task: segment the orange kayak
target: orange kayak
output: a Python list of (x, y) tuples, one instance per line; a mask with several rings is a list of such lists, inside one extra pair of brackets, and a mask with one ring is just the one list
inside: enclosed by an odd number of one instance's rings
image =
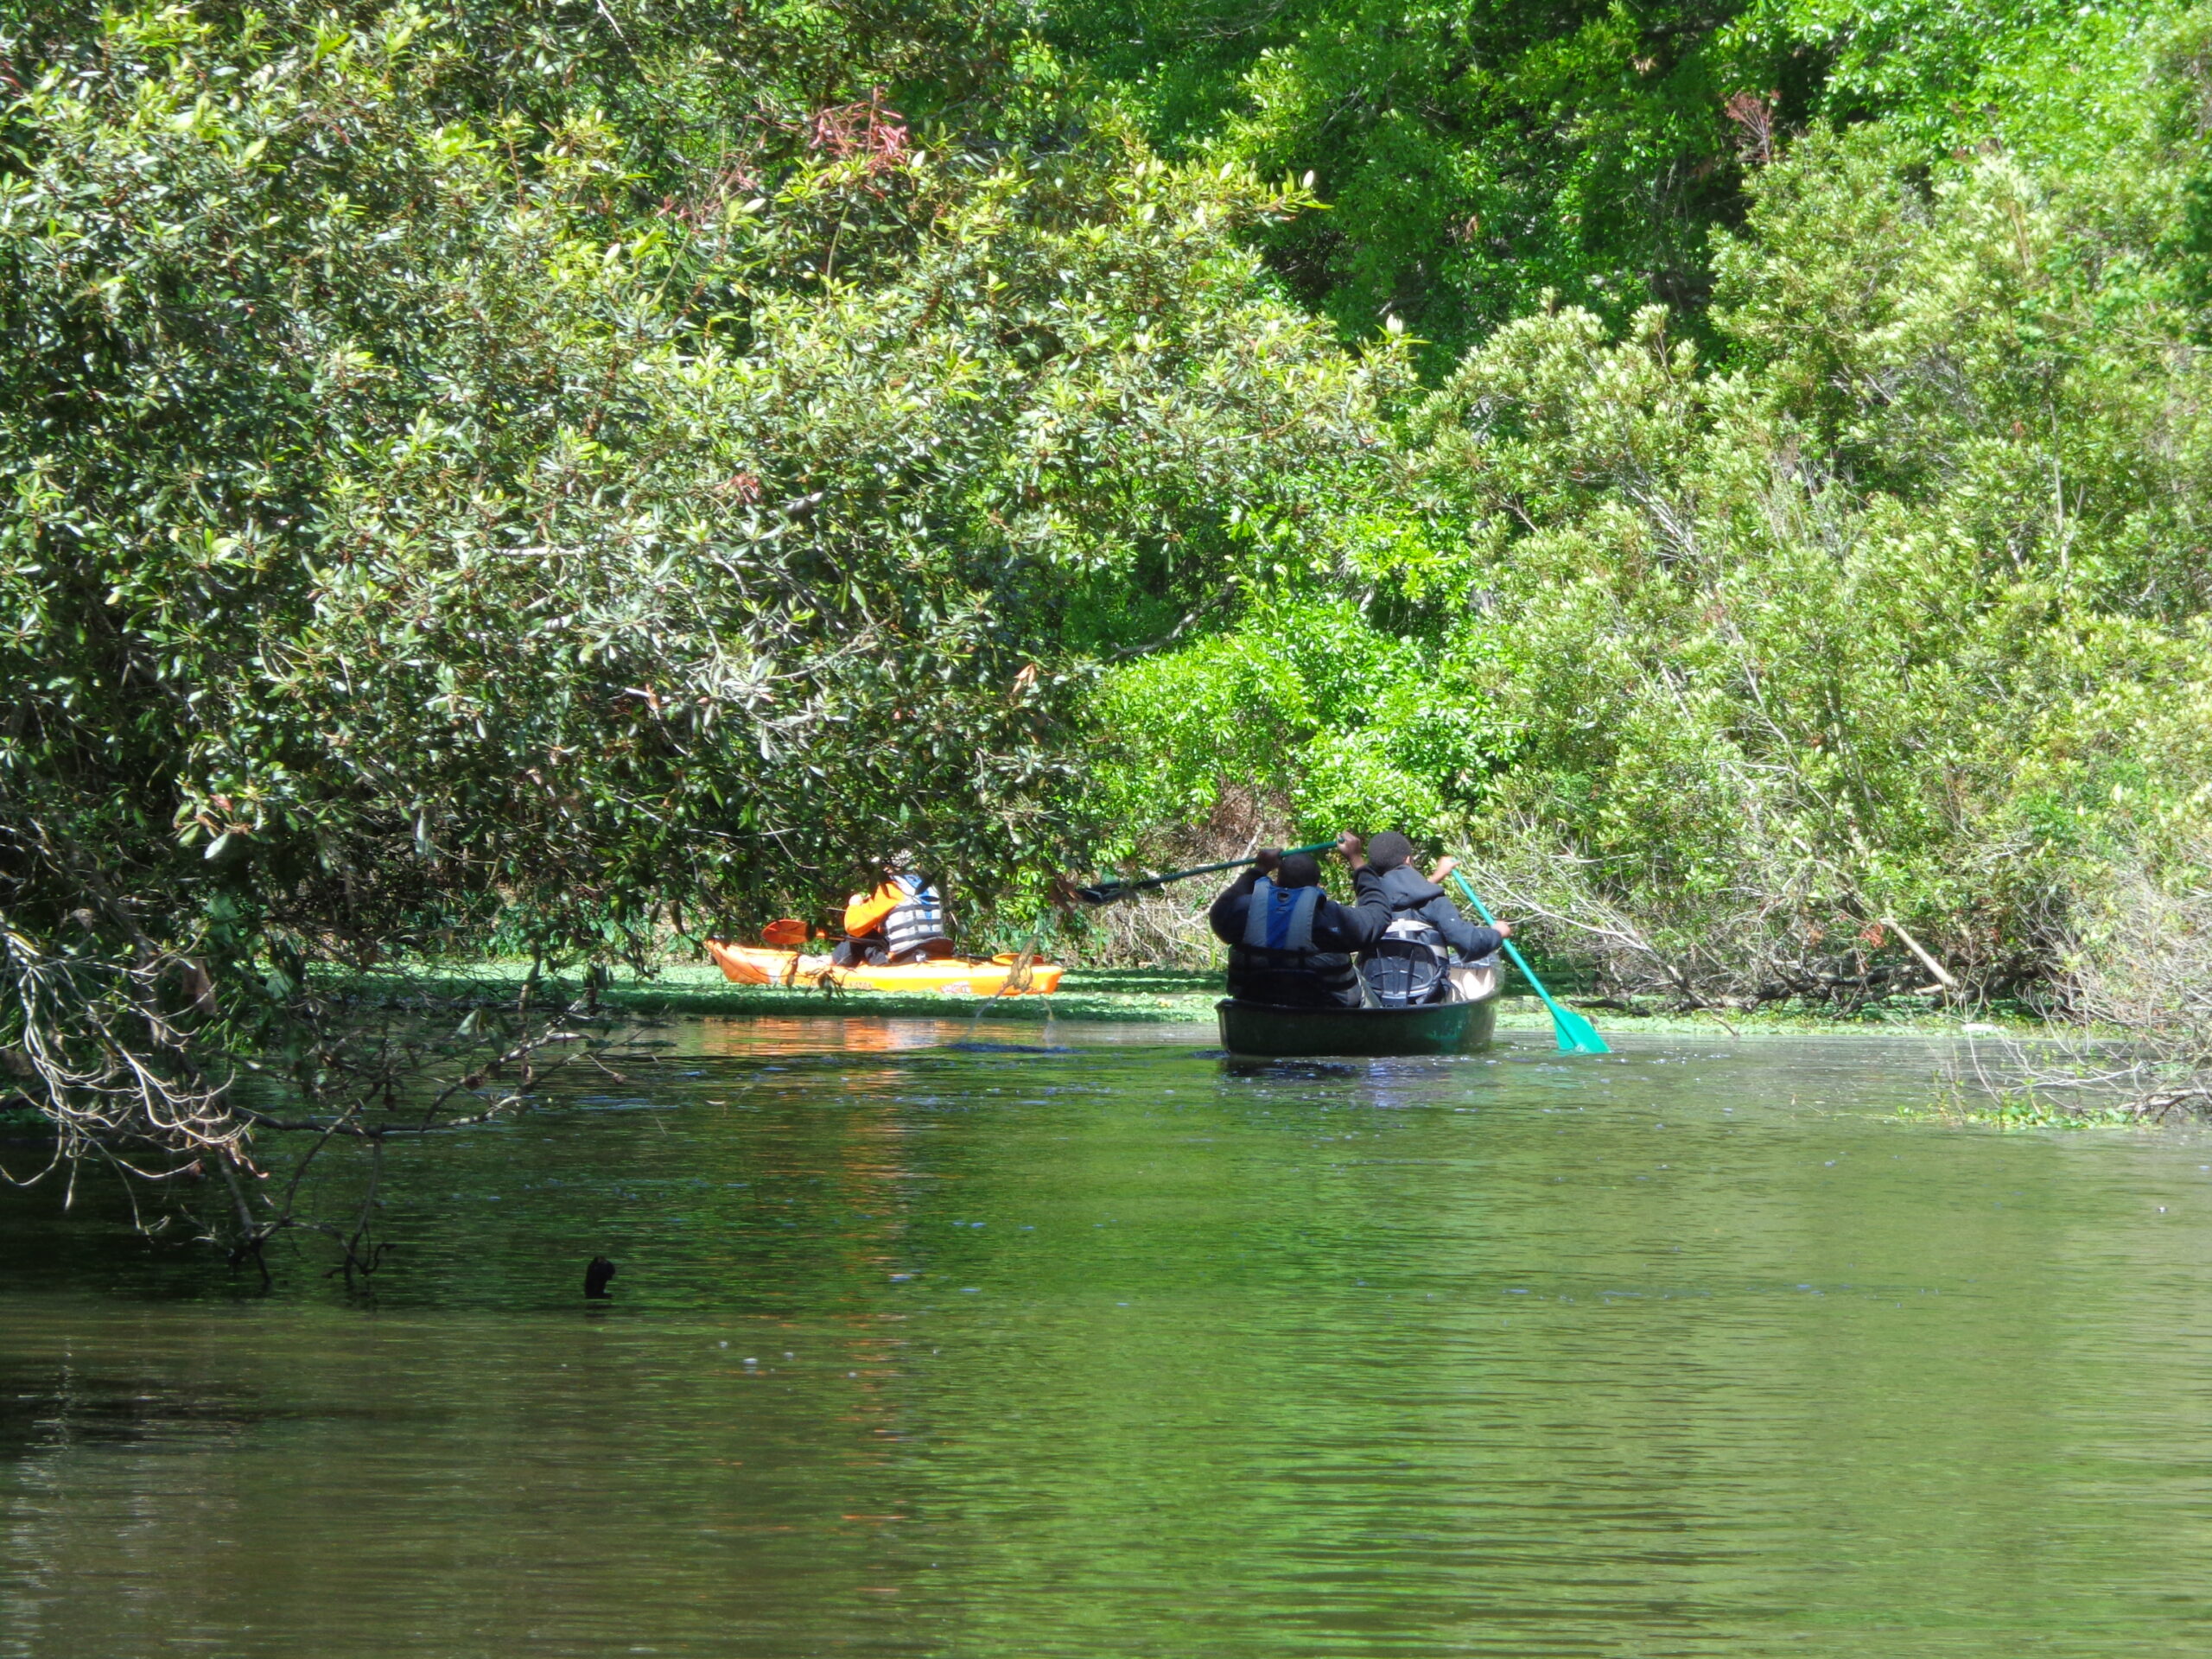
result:
[(728, 980), (741, 984), (785, 986), (828, 982), (849, 988), (938, 992), (948, 995), (1049, 995), (1056, 990), (1065, 969), (1061, 965), (1040, 962), (1031, 963), (1027, 988), (1006, 983), (1018, 960), (1013, 953), (1003, 953), (987, 962), (951, 957), (909, 963), (845, 968), (834, 966), (827, 956), (805, 957), (797, 951), (709, 940), (705, 948)]

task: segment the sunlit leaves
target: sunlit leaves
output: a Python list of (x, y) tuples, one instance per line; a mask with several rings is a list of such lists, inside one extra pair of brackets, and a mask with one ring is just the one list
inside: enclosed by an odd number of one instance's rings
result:
[(467, 54), (544, 20), (458, 9), (359, 21), (203, 22), (184, 11), (111, 18), (99, 37), (56, 44), (54, 74), (9, 111), (21, 167), (0, 183), (0, 254), (8, 277), (0, 464), (10, 484), (0, 578), (11, 858), (5, 906), (23, 925), (66, 933), (92, 866), (118, 894), (81, 942), (120, 965), (144, 938), (204, 957), (238, 1041), (277, 1043), (301, 976), (264, 965), (407, 948), (633, 950), (668, 917), (734, 925), (791, 907), (819, 912), (891, 846), (915, 846), (971, 906), (1040, 875), (1090, 823), (1080, 701), (1098, 653), (1144, 645), (1224, 590), (1258, 524), (1281, 560), (1328, 569), (1340, 537), (1325, 508), (1374, 472), (1376, 390), (1403, 383), (1402, 351), (1352, 359), (1279, 299), (1237, 232), (1305, 205), (1236, 169), (1164, 167), (1122, 132), (1070, 133), (1048, 148), (890, 145), (865, 164), (735, 122), (713, 165), (641, 119), (698, 67), (599, 56), (519, 67), (491, 93)]

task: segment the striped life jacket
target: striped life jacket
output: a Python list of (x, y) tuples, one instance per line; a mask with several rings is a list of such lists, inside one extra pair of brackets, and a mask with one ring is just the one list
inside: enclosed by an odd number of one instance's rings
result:
[(891, 879), (907, 895), (886, 915), (882, 925), (887, 959), (893, 963), (950, 954), (951, 944), (944, 902), (933, 887), (918, 874), (901, 874)]
[(1231, 995), (1241, 1000), (1282, 1007), (1357, 1007), (1361, 1001), (1360, 982), (1349, 953), (1316, 950), (1313, 927), (1323, 895), (1319, 887), (1285, 888), (1263, 877), (1255, 883), (1248, 900), (1243, 938), (1230, 950), (1228, 988)]
[(1359, 970), (1374, 1005), (1382, 1007), (1404, 1007), (1450, 998), (1446, 976), (1452, 961), (1449, 947), (1440, 931), (1408, 908), (1361, 957)]

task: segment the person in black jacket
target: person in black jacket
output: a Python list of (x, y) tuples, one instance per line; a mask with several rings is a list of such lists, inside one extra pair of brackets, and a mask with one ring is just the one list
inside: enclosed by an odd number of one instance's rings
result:
[(1382, 935), (1390, 920), (1389, 906), (1359, 838), (1346, 831), (1338, 847), (1352, 868), (1356, 904), (1343, 906), (1319, 890), (1319, 865), (1313, 855), (1261, 849), (1249, 868), (1214, 901), (1208, 920), (1216, 936), (1230, 946), (1228, 993), (1241, 1000), (1281, 1007), (1359, 1007), (1363, 995), (1352, 957)]
[[(1395, 920), (1413, 917), (1434, 927), (1465, 963), (1493, 955), (1512, 931), (1510, 923), (1489, 927), (1471, 923), (1437, 882), (1423, 877), (1409, 862), (1414, 849), (1408, 837), (1394, 830), (1376, 835), (1368, 848), (1369, 866), (1375, 871)], [(1435, 872), (1440, 877), (1450, 872), (1453, 861), (1446, 860)]]

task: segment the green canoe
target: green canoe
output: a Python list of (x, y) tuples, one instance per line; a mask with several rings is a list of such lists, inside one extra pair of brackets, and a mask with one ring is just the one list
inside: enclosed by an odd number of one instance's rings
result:
[(1434, 1056), (1460, 1052), (1486, 1046), (1494, 1037), (1497, 1002), (1494, 995), (1473, 1001), (1458, 1001), (1397, 1009), (1281, 1007), (1226, 999), (1217, 1004), (1223, 1046), (1234, 1056), (1250, 1058)]

